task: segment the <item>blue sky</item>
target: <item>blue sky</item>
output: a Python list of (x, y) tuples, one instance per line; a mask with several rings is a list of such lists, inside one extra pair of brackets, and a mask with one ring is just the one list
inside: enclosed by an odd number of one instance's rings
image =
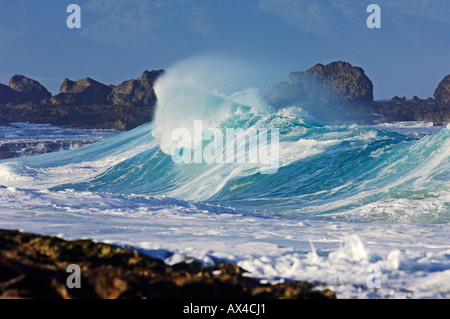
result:
[[(182, 59), (205, 54), (224, 54), (254, 62), (261, 68), (266, 68), (266, 82), (275, 84), (288, 78), (289, 72), (306, 70), (316, 64), (342, 60), (363, 68), (374, 84), (375, 99), (391, 98), (396, 95), (411, 98), (414, 94), (424, 99), (432, 95), (440, 80), (450, 72), (450, 0), (260, 0), (70, 0), (3, 0), (0, 4), (0, 83), (7, 84), (10, 76), (17, 73), (37, 79), (54, 94), (58, 93), (61, 80), (65, 77), (74, 80), (88, 76), (107, 84), (118, 84), (125, 80), (139, 77), (144, 70), (167, 68)], [(365, 9), (371, 2), (381, 6), (382, 29), (370, 29), (365, 25), (368, 14)], [(68, 29), (66, 8), (70, 3), (81, 5), (82, 29)]]

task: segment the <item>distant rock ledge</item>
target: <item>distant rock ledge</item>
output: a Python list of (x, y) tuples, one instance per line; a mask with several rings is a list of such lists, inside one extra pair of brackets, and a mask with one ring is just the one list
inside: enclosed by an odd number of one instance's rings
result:
[[(334, 293), (327, 289), (322, 292), (314, 290), (312, 284), (297, 281), (275, 284), (261, 284), (259, 280), (244, 276), (245, 271), (235, 265), (223, 263), (206, 267), (195, 261), (168, 266), (161, 260), (148, 257), (133, 250), (86, 240), (67, 241), (54, 237), (42, 236), (10, 230), (0, 230), (0, 298), (65, 299), (269, 299), (335, 299)], [(66, 271), (70, 264), (79, 265), (81, 272), (81, 289), (68, 289), (66, 282), (71, 273)]]
[(83, 128), (129, 130), (152, 120), (156, 103), (156, 96), (153, 89), (155, 81), (163, 74), (164, 70), (144, 71), (140, 78), (128, 80), (117, 86), (103, 84), (90, 78), (74, 81), (63, 79), (59, 94), (53, 96), (38, 82), (21, 75), (13, 75), (8, 86), (0, 84), (0, 124), (4, 124), (16, 122), (27, 122), (39, 124), (50, 124), (72, 128)]

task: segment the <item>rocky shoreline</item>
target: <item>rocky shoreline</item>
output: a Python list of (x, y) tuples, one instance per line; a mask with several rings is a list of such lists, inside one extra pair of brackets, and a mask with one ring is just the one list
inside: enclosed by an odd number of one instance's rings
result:
[[(118, 85), (105, 85), (90, 78), (74, 81), (63, 78), (59, 93), (54, 96), (38, 82), (22, 75), (12, 75), (8, 86), (0, 84), (0, 125), (15, 122), (27, 122), (39, 124), (49, 124), (71, 128), (84, 128), (129, 130), (152, 120), (158, 98), (154, 91), (154, 84), (159, 77), (164, 74), (164, 70), (144, 71), (140, 78), (128, 80)], [(277, 109), (293, 106), (300, 106), (317, 119), (325, 123), (346, 123), (369, 124), (393, 121), (427, 121), (439, 125), (450, 122), (450, 75), (445, 76), (434, 92), (434, 96), (424, 100), (415, 97), (409, 100), (405, 98), (395, 97), (388, 101), (375, 101), (373, 95), (373, 84), (362, 68), (354, 66), (347, 62), (337, 61), (326, 65), (318, 64), (303, 72), (292, 72), (290, 76), (291, 82), (287, 81), (277, 84), (266, 98), (268, 104)]]
[[(258, 280), (245, 276), (245, 271), (236, 265), (223, 263), (212, 266), (205, 266), (195, 261), (181, 263), (169, 266), (161, 260), (149, 257), (131, 248), (121, 247), (85, 240), (66, 241), (55, 237), (42, 236), (11, 230), (0, 230), (0, 298), (63, 299), (336, 299), (334, 294), (331, 290), (316, 291), (311, 283), (295, 281), (275, 284), (263, 284)], [(69, 265), (78, 265), (80, 269), (80, 288), (69, 288), (67, 282), (72, 273), (67, 271)]]

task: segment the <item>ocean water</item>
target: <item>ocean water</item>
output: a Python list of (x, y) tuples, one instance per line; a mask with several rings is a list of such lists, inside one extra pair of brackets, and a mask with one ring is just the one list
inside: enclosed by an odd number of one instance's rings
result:
[(113, 130), (83, 129), (68, 129), (47, 124), (15, 123), (11, 123), (8, 125), (0, 126), (0, 159), (15, 157), (19, 157), (28, 156), (63, 150), (74, 149), (115, 135), (120, 132)]
[[(194, 259), (209, 264), (221, 261), (236, 263), (247, 271), (248, 275), (269, 282), (307, 280), (315, 283), (318, 289), (330, 288), (341, 298), (450, 298), (450, 127), (434, 127), (426, 123), (394, 123), (374, 126), (342, 125), (323, 125), (297, 107), (275, 111), (265, 104), (257, 88), (230, 89), (222, 84), (204, 79), (203, 73), (187, 73), (182, 67), (170, 70), (156, 85), (158, 108), (153, 122), (77, 149), (0, 161), (0, 228), (21, 230), (70, 239), (85, 238), (132, 247), (173, 264)], [(263, 174), (261, 170), (268, 163), (175, 163), (170, 155), (175, 144), (170, 135), (177, 128), (184, 128), (195, 134), (194, 120), (202, 120), (203, 128), (215, 127), (222, 131), (231, 128), (279, 130), (279, 167), (274, 174)], [(245, 143), (241, 146), (249, 157), (258, 150), (245, 147)], [(224, 158), (225, 148), (215, 156)]]

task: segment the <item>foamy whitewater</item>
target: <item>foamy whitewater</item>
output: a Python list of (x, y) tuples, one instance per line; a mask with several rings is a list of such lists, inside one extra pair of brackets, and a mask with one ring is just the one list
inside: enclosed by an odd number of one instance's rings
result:
[(15, 157), (35, 155), (56, 151), (73, 149), (116, 135), (119, 131), (113, 130), (83, 129), (68, 129), (46, 124), (12, 123), (10, 125), (0, 126), (0, 159), (11, 157)]
[[(193, 259), (209, 264), (222, 261), (238, 264), (252, 276), (268, 282), (303, 280), (314, 282), (318, 289), (330, 288), (341, 298), (450, 298), (450, 126), (437, 128), (425, 123), (399, 123), (365, 127), (354, 125), (321, 125), (297, 107), (276, 111), (266, 105), (259, 92), (243, 81), (231, 81), (237, 68), (220, 68), (211, 76), (209, 62), (190, 61), (171, 68), (157, 83), (158, 108), (153, 122), (77, 149), (0, 161), (0, 228), (13, 229), (70, 239), (83, 238), (132, 247), (172, 264)], [(260, 174), (261, 164), (175, 164), (169, 154), (173, 144), (169, 134), (177, 127), (192, 128), (193, 120), (202, 120), (204, 128), (276, 128), (280, 129), (279, 168), (276, 174)], [(240, 80), (249, 74), (241, 67)]]

